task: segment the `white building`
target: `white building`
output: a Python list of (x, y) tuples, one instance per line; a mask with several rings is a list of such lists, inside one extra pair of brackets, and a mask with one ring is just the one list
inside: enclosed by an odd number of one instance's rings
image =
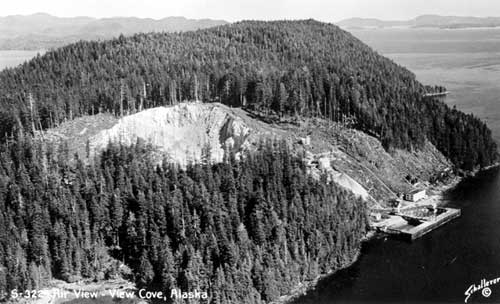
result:
[(416, 202), (427, 197), (425, 189), (417, 189), (405, 194), (405, 200), (413, 202)]

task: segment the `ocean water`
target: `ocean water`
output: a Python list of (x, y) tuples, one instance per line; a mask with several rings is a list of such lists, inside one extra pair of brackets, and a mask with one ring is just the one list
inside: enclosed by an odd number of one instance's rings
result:
[[(374, 303), (464, 303), (466, 290), (472, 285), (480, 285), (482, 280), (492, 280), (500, 277), (500, 212), (500, 176), (498, 168), (482, 173), (476, 177), (465, 180), (446, 196), (450, 206), (461, 208), (462, 212), (461, 217), (450, 222), (411, 243), (387, 238), (374, 239), (364, 244), (359, 260), (350, 267), (336, 273), (320, 282), (316, 289), (295, 301), (295, 304)], [(472, 294), (467, 303), (500, 303), (500, 283), (489, 287), (492, 293), (486, 298), (481, 291)]]
[[(500, 169), (496, 168), (481, 173), (476, 177), (466, 179), (445, 196), (449, 206), (461, 208), (461, 217), (411, 243), (383, 237), (371, 240), (364, 244), (360, 258), (355, 264), (321, 281), (315, 289), (295, 301), (294, 304), (353, 303), (465, 303), (466, 293), (472, 285), (480, 285), (483, 279), (488, 281), (500, 278)], [(422, 83), (445, 85), (452, 94), (446, 99), (447, 103), (486, 121), (492, 130), (495, 139), (500, 143), (500, 29), (451, 30), (371, 30), (355, 31), (353, 34), (382, 54), (405, 66), (415, 73)], [(466, 303), (500, 303), (500, 282), (473, 293)]]
[[(412, 243), (383, 238), (374, 239), (364, 244), (360, 258), (354, 265), (321, 281), (315, 290), (298, 299), (295, 303), (402, 303), (440, 303), (444, 302), (464, 303), (465, 294), (472, 284), (479, 285), (482, 279), (490, 280), (500, 277), (500, 174), (498, 168), (482, 173), (477, 177), (465, 180), (446, 196), (450, 206), (462, 208), (462, 216)], [(500, 142), (500, 29), (448, 30), (423, 30), (359, 30), (352, 33), (382, 54), (413, 71), (422, 83), (445, 85), (452, 92), (445, 102), (466, 112), (474, 114), (488, 123), (497, 142)], [(13, 67), (35, 56), (38, 51), (0, 51), (0, 68)], [(470, 297), (468, 303), (500, 303), (500, 284), (491, 285), (491, 292), (487, 297), (480, 291)]]
[(390, 58), (397, 63), (407, 68), (415, 74), (418, 80), (425, 84), (436, 84), (445, 86), (451, 93), (445, 101), (449, 104), (467, 113), (472, 113), (487, 123), (491, 130), (496, 141), (500, 144), (500, 29), (461, 29), (457, 30), (413, 29), (356, 30), (351, 33), (381, 54)]
[(37, 51), (15, 50), (0, 50), (0, 70), (7, 68), (14, 67), (25, 62), (25, 61), (29, 60), (34, 57), (38, 54), (42, 55), (44, 52), (43, 50)]

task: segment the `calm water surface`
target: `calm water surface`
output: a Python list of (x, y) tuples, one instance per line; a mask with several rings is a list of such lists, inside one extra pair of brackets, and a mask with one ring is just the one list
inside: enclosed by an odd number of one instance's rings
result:
[[(322, 281), (314, 290), (294, 303), (364, 303), (368, 302), (389, 303), (464, 303), (466, 290), (473, 284), (479, 285), (482, 279), (489, 280), (500, 277), (500, 174), (498, 168), (480, 174), (475, 178), (465, 180), (447, 195), (448, 204), (462, 209), (461, 217), (411, 243), (382, 238), (372, 240), (364, 245), (360, 259), (352, 266)], [(411, 70), (424, 84), (438, 84), (446, 86), (452, 93), (445, 101), (468, 113), (472, 113), (486, 122), (492, 130), (498, 144), (500, 140), (500, 29), (446, 30), (400, 30), (357, 30), (352, 33), (379, 52)], [(467, 303), (500, 303), (500, 284), (491, 287), (492, 294), (487, 299), (479, 292), (470, 297)]]
[(500, 29), (465, 29), (453, 30), (419, 29), (356, 30), (351, 33), (380, 53), (392, 59), (399, 64), (414, 72), (418, 80), (425, 84), (436, 84), (446, 86), (451, 93), (446, 100), (447, 103), (467, 113), (472, 113), (486, 122), (493, 132), (493, 136), (497, 142), (500, 142)]
[(15, 50), (0, 50), (0, 71), (5, 68), (14, 67), (27, 61), (37, 56), (37, 54), (42, 55), (45, 51), (42, 50), (38, 51)]
[[(447, 195), (449, 205), (462, 208), (462, 217), (412, 243), (408, 243), (384, 238), (371, 240), (363, 246), (361, 258), (352, 266), (322, 281), (314, 291), (296, 301), (296, 303), (330, 303), (401, 302), (464, 303), (464, 293), (471, 284), (479, 284), (482, 279), (492, 279), (500, 277), (500, 174), (498, 169), (493, 169), (474, 178), (466, 180)], [(452, 93), (445, 101), (468, 113), (473, 113), (488, 123), (497, 142), (500, 141), (500, 29), (448, 30), (424, 30), (353, 30), (353, 34), (382, 54), (413, 71), (421, 82), (428, 84), (438, 84), (446, 86)], [(20, 64), (37, 55), (38, 51), (0, 51), (0, 70)], [(472, 295), (468, 303), (500, 303), (500, 284), (491, 288), (493, 294), (487, 299), (479, 293)]]
[[(421, 302), (432, 303), (464, 303), (465, 292), (471, 284), (479, 284), (483, 278), (489, 280), (500, 277), (500, 175), (498, 169), (494, 169), (464, 181), (458, 187), (446, 195), (448, 205), (462, 208), (461, 217), (411, 243), (383, 238), (371, 240), (363, 246), (361, 258), (351, 267), (337, 273), (321, 282), (314, 291), (299, 299), (294, 303), (363, 303), (368, 302), (389, 303), (417, 303)], [(471, 296), (468, 303), (500, 303), (500, 284), (491, 287), (492, 293), (489, 298), (483, 297), (480, 292)]]

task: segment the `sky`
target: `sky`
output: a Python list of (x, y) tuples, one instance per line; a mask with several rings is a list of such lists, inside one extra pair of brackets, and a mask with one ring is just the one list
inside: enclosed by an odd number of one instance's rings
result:
[(263, 20), (282, 19), (305, 19), (312, 18), (323, 21), (335, 22), (352, 17), (367, 17), (390, 20), (410, 19), (423, 14), (455, 15), (462, 16), (500, 16), (500, 1), (494, 0), (352, 0), (186, 0), (45, 0), (0, 0), (0, 16), (20, 14), (24, 15), (40, 12), (62, 17), (85, 16), (98, 17), (131, 16), (157, 19), (169, 16), (184, 16), (190, 18), (202, 18), (223, 19), (229, 21), (236, 21), (246, 19), (259, 19)]

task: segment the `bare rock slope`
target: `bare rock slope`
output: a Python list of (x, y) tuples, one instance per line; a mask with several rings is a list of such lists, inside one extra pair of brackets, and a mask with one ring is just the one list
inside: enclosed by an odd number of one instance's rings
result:
[[(42, 135), (45, 140), (68, 140), (71, 153), (85, 154), (87, 145), (91, 154), (101, 151), (111, 142), (131, 145), (142, 139), (152, 145), (159, 156), (158, 162), (167, 155), (169, 159), (183, 166), (191, 162), (198, 162), (210, 155), (210, 161), (217, 162), (222, 161), (226, 148), (238, 153), (252, 149), (262, 138), (281, 138), (289, 141), (298, 152), (304, 152), (312, 175), (318, 177), (322, 174), (327, 174), (329, 180), (336, 183), (372, 204), (382, 203), (397, 192), (406, 190), (411, 187), (407, 180), (409, 176), (422, 182), (428, 181), (430, 177), (452, 165), (430, 142), (422, 150), (410, 152), (402, 150), (386, 151), (377, 139), (362, 132), (337, 124), (318, 119), (305, 119), (289, 123), (281, 122), (267, 123), (255, 118), (244, 110), (215, 103), (208, 104), (198, 103), (184, 103), (173, 106), (153, 108), (118, 119), (106, 114), (79, 118), (65, 123), (57, 128), (49, 130)], [(304, 142), (304, 138), (310, 139)]]
[(200, 162), (205, 155), (210, 157), (212, 162), (222, 162), (225, 149), (244, 150), (261, 130), (251, 128), (239, 117), (231, 113), (230, 109), (219, 104), (184, 103), (173, 106), (148, 109), (136, 114), (127, 116), (119, 120), (116, 125), (93, 136), (90, 140), (92, 150), (101, 150), (110, 142), (120, 142), (126, 145), (134, 144), (139, 138), (147, 142), (160, 151), (168, 155), (171, 160), (184, 166), (191, 162)]

